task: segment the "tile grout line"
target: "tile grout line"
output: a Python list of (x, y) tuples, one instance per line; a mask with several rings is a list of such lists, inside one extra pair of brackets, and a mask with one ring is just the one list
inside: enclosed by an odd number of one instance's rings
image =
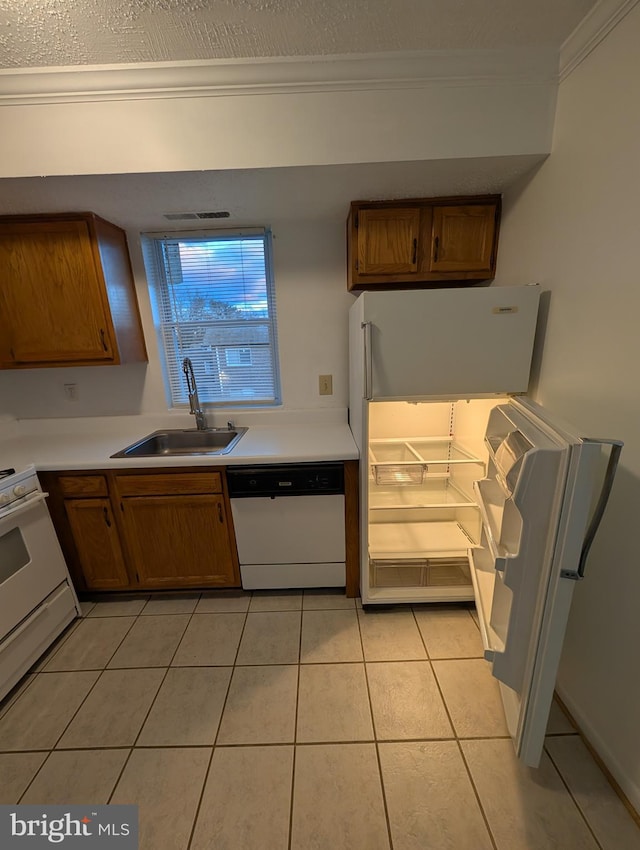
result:
[(303, 591), (301, 603), (300, 616), (300, 628), (298, 648), (297, 680), (295, 714), (294, 719), (294, 733), (292, 763), (292, 772), (290, 789), (289, 823), (287, 849), (291, 850), (292, 846), (293, 836), (294, 796), (295, 788), (295, 772), (297, 757), (297, 728), (299, 705), (301, 664), (302, 652), (302, 641), (304, 617), (304, 591)]
[[(453, 736), (445, 737), (401, 738), (387, 738), (347, 739), (341, 740), (297, 742), (298, 746), (312, 747), (317, 746), (371, 743), (377, 742), (386, 744), (423, 743), (455, 742), (459, 740), (463, 742), (472, 741), (507, 741), (512, 740), (507, 736), (487, 738), (471, 737), (458, 739)], [(227, 748), (236, 748), (290, 746), (291, 742), (275, 741), (273, 742), (220, 743), (216, 746)], [(188, 749), (196, 749), (212, 745), (210, 744), (136, 744), (135, 749), (173, 749), (177, 747)], [(84, 746), (66, 747), (55, 752), (72, 752), (128, 749), (130, 745), (95, 746)], [(51, 752), (46, 748), (36, 748), (29, 750), (6, 750), (0, 751), (0, 755), (22, 755), (40, 752)]]
[(599, 850), (603, 850), (602, 844), (598, 839), (586, 815), (583, 811), (578, 801), (574, 796), (568, 783), (565, 779), (560, 768), (547, 748), (546, 742), (543, 749), (547, 755), (553, 767), (567, 791), (575, 806), (586, 825), (588, 830), (592, 836)]
[(254, 597), (252, 592), (245, 614), (242, 630), (239, 637), (231, 673), (227, 687), (214, 740), (211, 747), (211, 752), (205, 773), (203, 783), (194, 815), (185, 850), (190, 850), (193, 840), (202, 805), (205, 792), (211, 771), (212, 763), (215, 752), (220, 731), (236, 667), (237, 660), (248, 618), (251, 602)]
[[(189, 620), (177, 644), (173, 654), (166, 669), (165, 673), (153, 699), (148, 711), (138, 731), (138, 733), (120, 772), (109, 796), (109, 801), (111, 801), (121, 779), (135, 749), (141, 733), (149, 717), (151, 711), (157, 699), (159, 693), (171, 667), (171, 663), (173, 660), (183, 639), (188, 627), (191, 622), (201, 598), (203, 594), (199, 594), (198, 598), (190, 615)], [(138, 616), (141, 617), (144, 607)], [(176, 747), (165, 747), (168, 749), (173, 749)], [(136, 749), (143, 749), (139, 747)]]
[[(457, 738), (456, 742), (465, 768), (478, 804), (479, 809), (486, 827), (491, 842), (493, 846), (497, 850), (497, 842), (490, 825), (488, 817), (482, 804), (478, 789), (472, 775), (468, 762), (461, 745), (461, 740)], [(486, 739), (476, 739), (479, 740), (488, 740)]]
[(59, 736), (51, 749), (53, 752), (86, 701), (100, 680), (108, 665), (124, 642), (136, 623), (139, 615), (133, 617), (133, 621), (112, 653), (103, 668), (95, 668), (91, 671), (74, 670), (66, 671), (47, 671), (51, 673), (97, 672), (100, 669), (100, 673), (73, 715), (68, 722), (60, 736)]
[[(33, 684), (39, 673), (38, 671), (31, 672), (31, 671), (23, 676), (3, 699), (3, 701), (7, 700), (6, 705), (0, 708), (0, 720), (6, 715), (13, 706), (17, 703)], [(23, 683), (27, 676), (31, 676), (31, 680), (22, 687), (22, 683)], [(8, 699), (14, 691), (16, 691), (21, 688), (23, 688), (17, 692), (9, 702)]]
[(466, 760), (461, 746), (460, 739), (448, 706), (429, 653), (426, 642), (419, 625), (414, 609), (411, 608), (413, 615), (428, 658), (434, 680), (452, 730), (454, 735), (454, 739), (461, 757), (475, 797), (490, 840), (494, 850), (498, 850), (496, 841), (490, 827), (488, 819), (481, 802), (480, 797)]
[[(107, 670), (160, 669), (166, 664), (150, 664), (132, 666), (90, 667), (59, 671), (43, 671), (26, 675), (38, 676), (44, 674), (49, 675), (57, 673), (76, 672), (100, 672)], [(407, 659), (375, 659), (366, 663), (386, 663), (393, 664), (398, 663), (407, 664), (422, 663), (427, 660), (443, 662), (484, 660), (479, 656), (462, 656), (458, 657), (417, 658)], [(237, 665), (229, 664), (179, 664), (171, 665), (173, 669), (202, 667), (219, 668), (237, 666), (241, 667), (252, 666), (281, 666), (283, 662), (265, 662), (258, 664), (254, 663), (248, 664), (242, 663)], [(322, 665), (328, 663), (334, 665), (347, 665), (355, 663), (362, 663), (359, 661), (328, 661), (307, 661), (295, 662), (307, 666)], [(211, 616), (218, 615), (225, 616), (231, 613), (246, 613), (244, 612), (213, 612), (205, 614), (198, 614), (194, 616)], [(577, 731), (565, 732), (548, 733), (553, 736), (564, 735), (579, 735)], [(279, 612), (253, 612), (258, 614), (267, 613), (297, 613), (294, 611), (283, 611)], [(5, 713), (22, 697), (22, 693), (11, 705), (7, 707)], [(314, 610), (308, 613), (322, 613), (322, 610)], [(168, 616), (190, 616), (185, 614)], [(145, 620), (149, 619), (151, 615), (145, 615)], [(341, 609), (326, 609), (336, 611)]]
[(78, 617), (69, 624), (50, 648), (43, 653), (43, 656), (47, 654), (49, 650), (57, 643), (55, 650), (43, 663), (43, 667), (39, 670), (33, 670), (33, 668), (39, 664), (42, 658), (42, 655), (33, 665), (29, 672), (33, 671), (36, 675), (43, 672), (45, 666), (51, 662), (71, 636), (76, 631), (79, 626), (87, 617)]
[[(141, 725), (137, 735), (133, 744), (129, 746), (119, 747), (93, 747), (79, 748), (82, 749), (103, 750), (107, 749), (127, 749), (129, 750), (116, 779), (110, 792), (107, 798), (107, 804), (111, 800), (126, 768), (131, 758), (131, 755), (135, 746), (135, 741), (137, 741), (144, 725), (147, 721), (150, 712), (157, 698), (161, 688), (166, 678), (169, 671), (169, 667), (167, 667), (154, 697)], [(117, 646), (116, 653), (120, 647), (127, 636), (131, 631), (142, 615), (142, 613), (147, 606), (149, 602), (153, 597), (149, 596), (140, 610), (136, 615), (131, 627), (125, 636), (122, 640)], [(136, 670), (157, 669), (161, 668), (139, 667), (115, 667), (111, 669), (118, 670)], [(180, 645), (184, 636), (184, 631), (181, 636), (175, 651), (173, 655), (171, 661), (176, 654), (175, 653)], [(202, 594), (198, 594), (198, 598), (196, 601), (196, 606), (194, 606), (194, 610), (200, 600)], [(97, 685), (102, 676), (102, 672), (96, 681), (95, 685)], [(91, 617), (90, 619), (94, 620), (101, 619), (105, 618), (97, 617)], [(98, 604), (98, 601), (91, 610), (92, 612)], [(106, 664), (102, 671), (104, 673), (107, 669)], [(189, 622), (191, 622), (191, 616), (193, 616), (193, 610), (189, 618)], [(114, 656), (112, 655), (107, 664), (107, 666)], [(185, 632), (189, 624), (187, 623), (187, 627), (185, 627)], [(48, 757), (44, 762), (48, 761)]]
[(389, 846), (390, 850), (393, 850), (393, 843), (392, 832), (385, 787), (375, 723), (368, 676), (366, 656), (359, 612), (356, 605), (356, 619), (360, 641), (368, 700), (373, 733), (373, 742), (375, 749), (379, 781), (383, 804), (383, 809), (386, 823)]
[[(172, 663), (177, 653), (192, 620), (199, 600), (199, 597), (192, 612), (190, 613), (188, 621), (176, 644), (174, 651), (166, 666), (165, 673), (141, 725), (132, 745), (132, 749), (136, 747), (143, 729), (156, 702), (159, 693), (164, 683), (171, 668)], [(154, 668), (138, 668), (141, 669), (156, 669)], [(143, 616), (141, 611), (138, 618)], [(126, 669), (137, 669), (135, 668), (123, 668)], [(119, 668), (109, 668), (112, 669), (121, 669)], [(144, 615), (148, 617), (153, 615)]]
[[(177, 652), (195, 612), (197, 606), (201, 598), (201, 594), (199, 594), (184, 630), (181, 635), (178, 641), (154, 696), (135, 737), (132, 745), (130, 746), (129, 751), (111, 791), (108, 800), (110, 802), (129, 762), (143, 729), (156, 702), (159, 693), (167, 677), (168, 673), (171, 668), (171, 664)], [(137, 616), (136, 621), (142, 617), (144, 609), (149, 600), (143, 607)], [(111, 668), (114, 669), (160, 669), (158, 668)]]
[[(20, 796), (19, 800), (22, 800), (35, 780), (49, 760), (53, 752), (55, 752), (58, 744), (100, 680), (102, 675), (106, 668), (106, 665), (102, 670), (73, 714), (56, 740), (52, 747), (49, 748), (49, 753)], [(108, 659), (107, 664), (111, 660), (130, 632), (137, 620), (137, 616), (133, 620), (129, 628), (125, 633), (113, 653)], [(71, 671), (49, 671), (52, 673), (62, 673), (89, 672), (73, 670)], [(79, 623), (72, 631), (69, 636), (77, 631), (81, 623)], [(58, 653), (62, 647), (62, 645), (47, 663), (48, 664)], [(87, 617), (77, 618), (82, 621), (86, 621)], [(15, 703), (19, 702), (20, 697)], [(45, 672), (43, 668), (41, 673)], [(63, 645), (67, 642), (64, 640)]]

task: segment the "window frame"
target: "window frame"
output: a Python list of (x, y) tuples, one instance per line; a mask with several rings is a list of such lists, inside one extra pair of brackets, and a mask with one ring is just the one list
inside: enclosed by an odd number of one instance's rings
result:
[[(259, 237), (263, 242), (266, 296), (268, 317), (257, 320), (247, 320), (247, 327), (250, 322), (268, 326), (269, 340), (268, 346), (271, 365), (273, 396), (265, 399), (236, 399), (217, 401), (207, 398), (206, 391), (199, 385), (199, 395), (202, 406), (211, 409), (238, 408), (267, 408), (282, 406), (276, 307), (275, 302), (275, 283), (273, 271), (272, 236), (271, 229), (266, 228), (244, 228), (166, 231), (141, 233), (142, 251), (159, 351), (166, 397), (170, 409), (188, 409), (188, 402), (175, 398), (177, 385), (171, 379), (170, 360), (175, 357), (179, 363), (184, 355), (181, 348), (178, 329), (181, 322), (167, 322), (162, 318), (172, 298), (163, 255), (163, 245), (168, 241), (198, 242), (236, 240)], [(224, 349), (236, 347), (252, 349), (248, 344), (236, 346), (222, 343), (215, 348)], [(240, 364), (240, 368), (249, 369), (256, 365), (254, 361), (249, 365)], [(180, 384), (180, 394), (184, 396), (184, 389)], [(219, 361), (219, 351), (214, 358)], [(221, 326), (212, 322), (211, 327)]]

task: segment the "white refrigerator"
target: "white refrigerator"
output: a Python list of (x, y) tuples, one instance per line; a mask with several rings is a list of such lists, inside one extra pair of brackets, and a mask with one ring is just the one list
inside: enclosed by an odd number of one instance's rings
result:
[(508, 726), (521, 760), (532, 767), (539, 764), (573, 590), (583, 576), (586, 556), (607, 502), (622, 444), (618, 441), (586, 438), (527, 398), (539, 299), (538, 286), (375, 292), (363, 292), (350, 309), (350, 425), (360, 452), (360, 493), (361, 593), (363, 605), (475, 601), (485, 655), (500, 688)]

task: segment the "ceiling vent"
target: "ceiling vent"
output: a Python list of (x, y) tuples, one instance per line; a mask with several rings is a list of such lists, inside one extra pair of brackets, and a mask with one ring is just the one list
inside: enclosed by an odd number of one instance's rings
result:
[(201, 220), (230, 218), (230, 211), (222, 211), (192, 212), (174, 213), (164, 214), (165, 218), (170, 221)]

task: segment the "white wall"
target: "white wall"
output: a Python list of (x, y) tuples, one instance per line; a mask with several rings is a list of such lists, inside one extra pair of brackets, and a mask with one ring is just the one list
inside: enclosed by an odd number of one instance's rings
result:
[[(346, 290), (345, 234), (344, 220), (334, 222), (292, 221), (273, 224), (274, 244), (273, 249), (283, 406), (286, 410), (334, 407), (346, 408), (348, 387), (347, 314), (353, 298)], [(166, 412), (167, 408), (156, 336), (152, 319), (140, 248), (139, 230), (131, 229), (128, 236), (150, 363), (112, 367), (108, 366), (6, 371), (0, 373), (0, 413), (25, 418), (113, 415)], [(333, 396), (318, 396), (318, 374), (333, 374)], [(63, 388), (64, 383), (77, 383), (78, 401), (66, 401)]]
[[(117, 70), (50, 69), (50, 73), (7, 71), (0, 75), (0, 177), (232, 169), (517, 155), (549, 152), (556, 87), (548, 52), (518, 62), (518, 50), (496, 55), (491, 51), (452, 51), (453, 61), (438, 51), (428, 60), (415, 66), (390, 57), (371, 63), (364, 57), (343, 63), (331, 59), (285, 64), (273, 86), (273, 66), (238, 63), (201, 70), (202, 76), (179, 85), (180, 74), (194, 70), (190, 67)], [(236, 75), (222, 86), (210, 85), (208, 73)], [(308, 74), (322, 74), (319, 80), (309, 84)], [(388, 74), (395, 60), (403, 65)], [(162, 81), (158, 90), (153, 81), (158, 74)], [(166, 82), (172, 71), (177, 81)]]
[[(354, 298), (346, 292), (346, 241), (345, 222), (351, 199), (371, 197), (402, 197), (473, 193), (495, 193), (532, 168), (540, 157), (514, 156), (456, 160), (426, 160), (416, 162), (195, 172), (65, 176), (0, 180), (0, 214), (90, 210), (127, 230), (150, 361), (148, 365), (7, 371), (0, 371), (0, 411), (24, 418), (114, 415), (167, 410), (140, 248), (140, 233), (192, 227), (192, 222), (168, 224), (164, 212), (222, 209), (230, 211), (225, 227), (271, 226), (274, 237), (274, 257), (283, 399), (285, 409), (347, 407), (347, 311)], [(318, 374), (333, 374), (334, 395), (321, 397), (318, 393)], [(79, 400), (71, 403), (64, 398), (63, 384), (77, 383)]]
[(636, 7), (560, 86), (552, 153), (536, 174), (506, 194), (500, 248), (498, 285), (539, 281), (550, 293), (544, 343), (536, 396), (539, 402), (576, 424), (584, 435), (621, 438), (626, 444), (611, 501), (588, 563), (586, 580), (577, 586), (558, 683), (561, 696), (636, 808), (640, 808), (640, 674), (640, 570), (635, 538), (640, 500), (640, 395), (638, 391), (640, 356), (640, 288), (638, 281), (640, 158), (640, 7)]

